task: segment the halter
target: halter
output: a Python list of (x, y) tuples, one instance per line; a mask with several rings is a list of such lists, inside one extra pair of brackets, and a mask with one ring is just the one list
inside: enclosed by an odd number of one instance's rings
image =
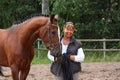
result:
[(51, 35), (50, 36), (51, 32), (50, 34), (51, 30), (50, 32), (50, 26), (57, 26), (57, 25), (49, 23), (48, 25), (49, 26), (45, 28), (46, 30), (43, 36), (41, 37), (45, 37), (44, 36), (48, 31), (48, 40), (49, 42), (47, 46), (46, 44), (47, 49), (53, 50), (51, 49), (56, 49), (58, 47), (56, 45), (60, 43), (58, 42), (59, 43), (52, 42), (50, 37)]
[[(51, 41), (50, 37), (51, 35), (50, 34), (52, 34), (50, 33), (50, 26), (57, 26), (58, 25), (50, 24), (48, 25), (47, 31), (48, 31), (48, 39), (49, 39), (49, 45), (47, 47), (51, 49), (53, 48), (53, 49), (56, 49), (57, 46), (56, 45), (60, 43), (55, 43)], [(51, 47), (53, 47), (51, 48)], [(54, 33), (53, 33), (54, 34)]]

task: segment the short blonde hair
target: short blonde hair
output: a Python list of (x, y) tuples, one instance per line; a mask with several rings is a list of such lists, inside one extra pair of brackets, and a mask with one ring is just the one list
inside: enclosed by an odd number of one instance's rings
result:
[(76, 30), (74, 24), (71, 22), (66, 22), (66, 23), (63, 28), (66, 28), (71, 27), (75, 32)]

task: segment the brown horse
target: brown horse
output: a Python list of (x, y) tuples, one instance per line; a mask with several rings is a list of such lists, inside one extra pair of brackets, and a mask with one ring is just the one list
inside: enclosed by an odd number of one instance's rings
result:
[(56, 57), (58, 57), (60, 54), (60, 47), (58, 31), (58, 20), (57, 22), (58, 17), (57, 15), (53, 15), (49, 17), (41, 16), (37, 16), (27, 20), (22, 23), (13, 25), (11, 28), (5, 29), (0, 29), (0, 36), (1, 34), (0, 43), (0, 65), (3, 66), (10, 67), (13, 79), (14, 80), (26, 80), (28, 74), (30, 69), (31, 62), (34, 56), (34, 50), (33, 46), (32, 46), (34, 42), (35, 42), (37, 38), (41, 38), (44, 43), (49, 50), (50, 50), (52, 55)]

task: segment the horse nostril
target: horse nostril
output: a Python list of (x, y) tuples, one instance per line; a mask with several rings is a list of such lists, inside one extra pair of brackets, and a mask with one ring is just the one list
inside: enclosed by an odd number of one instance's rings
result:
[(46, 46), (47, 49), (50, 49), (48, 48), (50, 47)]
[(57, 57), (61, 56), (61, 49), (58, 49), (55, 45), (51, 47), (50, 48), (50, 52), (52, 53), (49, 53), (55, 57)]

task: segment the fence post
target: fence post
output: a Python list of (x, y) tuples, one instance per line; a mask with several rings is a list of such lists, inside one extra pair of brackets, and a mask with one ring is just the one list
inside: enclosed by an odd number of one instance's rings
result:
[(38, 52), (38, 60), (40, 57), (40, 42), (38, 38), (37, 42)]
[(105, 59), (106, 53), (105, 48), (106, 50), (106, 40), (107, 39), (103, 38), (103, 50), (104, 48), (103, 54)]

